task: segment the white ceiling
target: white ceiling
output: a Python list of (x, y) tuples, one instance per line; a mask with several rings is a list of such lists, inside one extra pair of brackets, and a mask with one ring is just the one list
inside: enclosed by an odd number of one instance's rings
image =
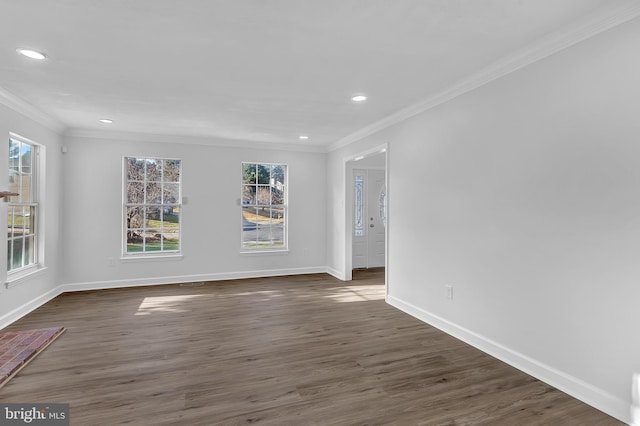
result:
[[(418, 104), (490, 65), (573, 28), (583, 28), (635, 4), (635, 0), (110, 0), (0, 0), (0, 103), (12, 99), (43, 112), (62, 128), (85, 131), (104, 130), (162, 135), (180, 135), (268, 143), (332, 145), (409, 106)], [(48, 54), (48, 60), (38, 63), (16, 54), (17, 47), (35, 48)], [(351, 95), (364, 92), (370, 99), (361, 105), (351, 102)], [(114, 119), (112, 126), (98, 123), (99, 118)], [(305, 143), (297, 139), (301, 134), (311, 137)]]

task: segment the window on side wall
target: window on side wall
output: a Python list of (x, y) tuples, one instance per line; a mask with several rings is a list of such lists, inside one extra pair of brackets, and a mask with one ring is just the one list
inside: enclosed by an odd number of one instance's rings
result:
[(22, 272), (38, 265), (38, 240), (40, 236), (38, 228), (39, 211), (38, 198), (39, 145), (17, 136), (9, 136), (9, 183), (8, 190), (19, 195), (9, 197), (8, 210), (7, 269), (10, 274)]
[(241, 230), (241, 247), (243, 251), (266, 250), (287, 250), (287, 166), (282, 164), (260, 163), (242, 163)]
[(141, 256), (150, 255), (175, 254), (180, 253), (181, 247), (181, 161), (177, 159), (149, 158), (138, 157), (125, 157), (124, 162), (124, 250), (124, 254)]

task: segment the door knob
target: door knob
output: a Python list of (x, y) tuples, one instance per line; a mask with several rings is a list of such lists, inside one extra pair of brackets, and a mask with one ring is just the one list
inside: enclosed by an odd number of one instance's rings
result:
[(370, 224), (370, 228), (374, 228), (374, 224)]

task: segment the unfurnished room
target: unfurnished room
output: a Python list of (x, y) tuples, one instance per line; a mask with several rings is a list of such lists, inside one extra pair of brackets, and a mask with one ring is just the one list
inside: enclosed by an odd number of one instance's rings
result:
[(7, 145), (0, 152), (0, 219), (8, 223), (0, 263), (0, 422), (4, 425), (526, 425), (640, 425), (640, 3), (636, 0), (0, 0), (0, 133)]

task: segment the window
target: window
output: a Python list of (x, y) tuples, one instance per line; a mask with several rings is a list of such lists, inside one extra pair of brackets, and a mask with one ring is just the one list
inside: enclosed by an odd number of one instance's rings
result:
[(364, 176), (360, 175), (354, 175), (354, 204), (355, 202), (354, 211), (354, 236), (364, 236), (364, 197), (363, 193), (364, 189)]
[(287, 196), (287, 166), (279, 164), (242, 163), (242, 238), (241, 245), (242, 249), (287, 249), (287, 228), (286, 224)]
[(36, 265), (38, 261), (37, 251), (38, 237), (37, 231), (38, 211), (38, 193), (37, 189), (38, 169), (38, 145), (21, 138), (12, 136), (9, 140), (9, 191), (20, 195), (10, 197), (8, 205), (8, 232), (7, 271), (12, 272), (17, 272)]
[(125, 203), (124, 207), (125, 239), (124, 254), (168, 253), (176, 253), (180, 251), (181, 174), (181, 160), (167, 159), (126, 157), (124, 161), (125, 169)]

